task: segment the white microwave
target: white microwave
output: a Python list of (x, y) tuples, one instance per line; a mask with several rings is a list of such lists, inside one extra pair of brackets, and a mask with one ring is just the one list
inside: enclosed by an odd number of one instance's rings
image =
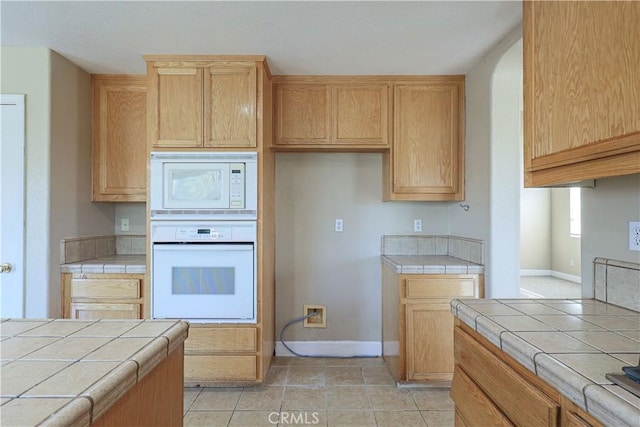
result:
[(222, 152), (152, 152), (150, 160), (150, 216), (152, 220), (165, 219), (244, 219), (253, 220), (257, 218), (257, 153), (253, 152), (242, 153)]

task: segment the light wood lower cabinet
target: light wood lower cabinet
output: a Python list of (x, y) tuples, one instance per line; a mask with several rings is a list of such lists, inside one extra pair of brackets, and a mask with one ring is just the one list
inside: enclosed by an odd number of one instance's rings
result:
[(547, 384), (467, 326), (456, 320), (454, 331), (455, 370), (451, 388), (451, 395), (455, 403), (456, 425), (510, 426), (514, 425), (557, 426), (602, 426), (598, 421), (564, 397), (554, 388)]
[(476, 274), (400, 274), (385, 265), (382, 273), (383, 277), (382, 320), (383, 357), (396, 381), (445, 382), (451, 381), (454, 367), (453, 358), (453, 327), (454, 319), (451, 313), (450, 304), (451, 299), (458, 297), (478, 298), (483, 296), (483, 276)]
[(145, 300), (146, 288), (145, 274), (104, 274), (96, 273), (70, 274), (66, 273), (61, 276), (62, 290), (62, 318), (81, 319), (140, 319), (145, 317), (145, 310), (148, 310), (148, 304)]
[(189, 336), (185, 342), (185, 384), (192, 386), (205, 386), (218, 385), (222, 383), (246, 383), (258, 381), (258, 345), (257, 341), (258, 331), (256, 327), (248, 326), (197, 324), (190, 324)]

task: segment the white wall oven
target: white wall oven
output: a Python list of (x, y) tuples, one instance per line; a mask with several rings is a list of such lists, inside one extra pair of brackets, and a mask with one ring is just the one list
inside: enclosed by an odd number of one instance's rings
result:
[(152, 152), (150, 162), (150, 220), (200, 220), (204, 219), (215, 220), (257, 220), (257, 152)]
[(152, 258), (152, 310), (153, 318), (170, 318), (183, 319), (196, 322), (215, 322), (254, 323), (256, 318), (256, 221), (159, 221), (151, 224)]

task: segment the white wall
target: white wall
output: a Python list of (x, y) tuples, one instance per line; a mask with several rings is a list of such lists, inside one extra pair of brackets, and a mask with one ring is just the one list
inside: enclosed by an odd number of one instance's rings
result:
[(582, 204), (581, 214), (582, 226), (582, 296), (589, 298), (593, 297), (593, 260), (597, 257), (602, 257), (631, 262), (640, 263), (640, 252), (628, 250), (628, 221), (640, 220), (640, 174), (602, 179), (597, 180), (595, 188), (582, 190)]
[(59, 252), (60, 238), (90, 232), (111, 234), (113, 227), (113, 209), (90, 204), (90, 129), (91, 99), (90, 84), (87, 74), (60, 56), (45, 48), (12, 48), (2, 47), (0, 51), (1, 63), (0, 93), (26, 93), (26, 162), (25, 215), (26, 243), (25, 247), (26, 317), (35, 318), (60, 316)]
[(522, 188), (520, 193), (521, 197), (520, 204), (520, 265), (522, 270), (543, 270), (547, 271), (551, 270), (551, 192), (549, 188)]
[[(115, 203), (115, 229), (112, 233), (119, 235), (147, 235), (146, 216), (146, 203), (136, 202), (130, 203)], [(120, 230), (120, 219), (125, 218), (129, 219), (129, 231), (127, 232)]]
[[(469, 211), (465, 212), (458, 203), (450, 205), (449, 212), (452, 234), (481, 239), (485, 241), (486, 255), (486, 296), (514, 296), (515, 288), (520, 286), (510, 281), (494, 280), (495, 271), (500, 274), (502, 260), (491, 256), (492, 247), (491, 218), (492, 212), (490, 208), (491, 188), (491, 181), (495, 179), (493, 172), (491, 161), (492, 151), (492, 85), (493, 73), (505, 53), (522, 38), (522, 28), (518, 26), (483, 58), (466, 76), (466, 135), (465, 147), (466, 167), (466, 203), (470, 205)], [(510, 208), (513, 216), (518, 209), (516, 202)], [(509, 255), (512, 259), (518, 248)], [(517, 185), (518, 176), (512, 178)], [(518, 236), (510, 236), (517, 242)]]
[(104, 235), (113, 233), (114, 208), (112, 203), (91, 203), (91, 119), (92, 97), (91, 82), (89, 74), (55, 52), (51, 52), (51, 122), (50, 145), (50, 236), (49, 253), (50, 257), (49, 274), (50, 295), (49, 300), (49, 316), (56, 317), (61, 315), (60, 270), (60, 239), (71, 236)]
[(49, 252), (49, 189), (50, 177), (49, 173), (50, 135), (50, 50), (42, 48), (13, 48), (1, 47), (0, 51), (1, 65), (0, 92), (7, 94), (25, 94), (26, 98), (25, 197), (25, 262), (26, 304), (25, 317), (36, 318), (47, 317), (48, 312)]
[[(383, 234), (413, 234), (413, 218), (423, 218), (423, 234), (449, 234), (449, 204), (434, 202), (382, 202), (382, 155), (373, 153), (308, 153), (277, 153), (276, 158), (276, 321), (277, 332), (288, 321), (303, 314), (303, 304), (327, 304), (327, 329), (303, 329), (298, 323), (287, 331), (286, 339), (294, 341), (306, 340), (329, 341), (381, 341), (381, 286), (380, 239)], [(335, 218), (344, 219), (344, 230), (341, 234), (334, 231)]]
[(520, 203), (520, 191), (522, 179), (522, 166), (521, 155), (523, 143), (523, 135), (521, 119), (523, 86), (522, 77), (522, 40), (518, 40), (503, 56), (497, 65), (492, 79), (491, 120), (491, 141), (490, 232), (489, 261), (491, 265), (490, 283), (500, 285), (490, 287), (489, 297), (518, 297), (520, 293), (520, 260), (518, 253), (520, 246), (520, 216), (516, 213)]
[[(552, 237), (550, 249), (551, 257), (551, 270), (555, 273), (565, 274), (576, 278), (577, 281), (581, 274), (581, 238), (570, 235), (570, 188), (553, 188), (551, 191), (551, 221)], [(590, 188), (584, 188), (580, 192), (590, 191)]]

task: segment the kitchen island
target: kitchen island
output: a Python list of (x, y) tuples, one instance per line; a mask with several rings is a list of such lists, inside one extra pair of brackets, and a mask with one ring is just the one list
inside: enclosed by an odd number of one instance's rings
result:
[(181, 425), (183, 413), (183, 345), (188, 333), (188, 324), (182, 321), (128, 320), (62, 320), (3, 319), (0, 328), (2, 337), (0, 354), (2, 359), (0, 390), (1, 397), (0, 424), (4, 426), (60, 425), (75, 426), (134, 425), (138, 426)]
[(621, 373), (622, 366), (637, 365), (640, 357), (640, 313), (598, 300), (503, 299), (493, 300), (486, 299), (470, 300), (453, 299), (451, 303), (451, 311), (456, 318), (455, 335), (455, 369), (451, 393), (456, 405), (456, 417), (461, 425), (474, 425), (479, 422), (520, 424), (524, 421), (541, 425), (587, 425), (636, 426), (640, 424), (640, 398), (612, 383), (605, 375), (611, 372)]

